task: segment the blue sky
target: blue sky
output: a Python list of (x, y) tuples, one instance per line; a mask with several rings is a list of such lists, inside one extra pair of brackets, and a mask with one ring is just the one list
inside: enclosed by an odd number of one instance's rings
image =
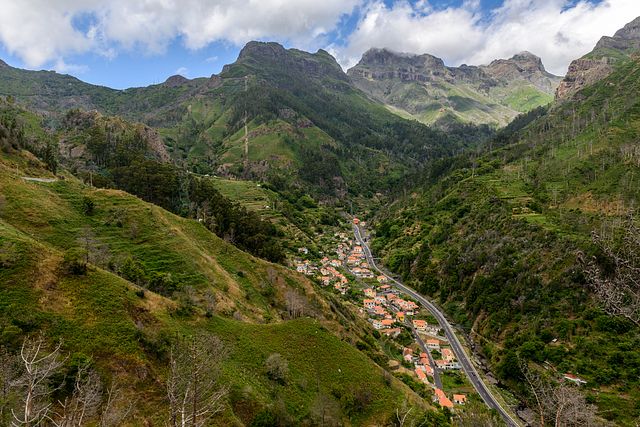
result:
[(0, 57), (12, 66), (33, 69), (51, 69), (73, 75), (85, 81), (117, 88), (140, 86), (161, 82), (171, 75), (181, 74), (191, 78), (219, 73), (223, 65), (234, 61), (243, 44), (252, 39), (277, 41), (287, 46), (312, 51), (323, 48), (332, 53), (344, 68), (354, 65), (365, 50), (373, 47), (382, 47), (410, 53), (430, 53), (443, 58), (448, 65), (489, 63), (492, 59), (510, 56), (522, 50), (528, 50), (540, 56), (550, 71), (562, 75), (571, 60), (589, 51), (602, 35), (610, 35), (640, 13), (640, 0), (322, 0), (151, 0), (132, 2), (128, 0), (4, 0), (0, 18)]

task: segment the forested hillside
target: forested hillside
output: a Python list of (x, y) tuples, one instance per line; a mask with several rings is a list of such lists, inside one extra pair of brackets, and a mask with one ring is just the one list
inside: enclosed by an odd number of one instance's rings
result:
[[(437, 298), (454, 320), (464, 325), (498, 376), (536, 407), (522, 364), (523, 360), (551, 370), (552, 376), (559, 381), (566, 372), (587, 380), (587, 386), (581, 390), (588, 402), (597, 404), (600, 416), (624, 424), (633, 424), (638, 417), (640, 354), (637, 349), (640, 331), (633, 318), (611, 309), (611, 301), (601, 301), (598, 274), (615, 279), (619, 244), (629, 228), (627, 217), (633, 214), (639, 195), (637, 184), (637, 143), (640, 119), (640, 105), (635, 95), (640, 87), (640, 62), (636, 59), (620, 63), (608, 78), (579, 92), (579, 100), (567, 102), (523, 116), (493, 140), (493, 150), (481, 156), (463, 156), (432, 164), (423, 176), (422, 188), (376, 214), (376, 236), (373, 246), (389, 267), (426, 294)], [(635, 304), (631, 293), (617, 303)]]
[[(371, 358), (380, 358), (381, 348), (369, 336), (364, 325), (334, 297), (316, 289), (309, 280), (281, 266), (257, 259), (208, 231), (206, 222), (183, 218), (122, 191), (89, 187), (60, 167), (55, 176), (29, 148), (47, 145), (46, 132), (38, 127), (37, 116), (5, 104), (1, 129), (0, 182), (0, 316), (2, 376), (1, 424), (9, 423), (13, 413), (32, 422), (45, 415), (56, 421), (76, 419), (82, 411), (85, 420), (106, 425), (162, 425), (179, 413), (178, 398), (197, 382), (205, 396), (189, 395), (189, 406), (209, 412), (198, 415), (200, 423), (216, 413), (214, 425), (296, 425), (319, 421), (368, 425), (374, 420), (392, 419), (397, 407), (414, 407), (415, 414), (424, 414), (432, 425), (444, 420), (404, 385), (385, 373)], [(23, 391), (28, 387), (15, 352), (47, 358), (38, 363), (38, 381), (46, 381), (33, 400), (38, 412), (26, 411)]]

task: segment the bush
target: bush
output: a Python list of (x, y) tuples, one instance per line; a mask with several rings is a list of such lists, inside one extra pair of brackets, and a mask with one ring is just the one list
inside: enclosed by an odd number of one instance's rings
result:
[(75, 275), (82, 275), (86, 274), (87, 270), (87, 255), (86, 251), (79, 248), (71, 248), (64, 253), (63, 262), (63, 267), (64, 271), (68, 274)]
[(86, 196), (84, 196), (82, 202), (82, 208), (85, 215), (90, 216), (94, 214), (95, 210), (95, 202), (90, 198)]
[(283, 384), (286, 383), (289, 372), (288, 361), (284, 358), (278, 353), (273, 353), (266, 359), (265, 364), (266, 368), (268, 377), (275, 381), (279, 382)]

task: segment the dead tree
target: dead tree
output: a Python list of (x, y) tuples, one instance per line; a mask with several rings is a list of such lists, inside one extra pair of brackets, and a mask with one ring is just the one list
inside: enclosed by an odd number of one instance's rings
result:
[(87, 364), (83, 364), (78, 370), (74, 379), (74, 386), (73, 393), (64, 400), (58, 402), (57, 419), (53, 422), (58, 427), (70, 427), (83, 426), (87, 420), (97, 415), (102, 402), (102, 382), (98, 373)]
[(9, 403), (12, 395), (12, 386), (16, 381), (19, 376), (19, 360), (15, 355), (10, 353), (5, 348), (0, 348), (0, 425), (8, 425), (11, 414), (9, 407)]
[(106, 401), (103, 406), (99, 421), (99, 427), (112, 427), (121, 425), (124, 420), (130, 415), (136, 403), (135, 399), (128, 399), (123, 393), (119, 383), (114, 379), (111, 385), (107, 390), (106, 395)]
[(12, 409), (12, 426), (23, 426), (30, 427), (39, 425), (49, 417), (52, 408), (51, 395), (55, 391), (48, 383), (52, 375), (63, 365), (64, 361), (60, 354), (61, 342), (51, 351), (46, 350), (45, 338), (41, 335), (36, 338), (25, 338), (20, 351), (20, 362), (22, 373), (12, 385), (19, 390), (18, 409)]
[(170, 426), (175, 427), (201, 427), (210, 419), (224, 408), (224, 399), (228, 391), (228, 387), (218, 382), (219, 365), (226, 355), (226, 350), (221, 340), (214, 336), (202, 334), (194, 337), (179, 339), (172, 347), (170, 351), (170, 369), (167, 384), (167, 397), (169, 402), (170, 416)]
[(304, 315), (305, 301), (304, 299), (297, 290), (288, 290), (285, 295), (286, 299), (286, 304), (288, 313), (290, 318), (293, 319), (300, 317)]
[(615, 245), (611, 239), (607, 240), (596, 232), (592, 234), (593, 241), (600, 249), (611, 266), (607, 271), (594, 259), (587, 260), (584, 271), (588, 282), (593, 289), (605, 312), (611, 315), (623, 317), (640, 327), (640, 230), (634, 223), (633, 218), (629, 218), (625, 224), (625, 231), (619, 244)]
[(527, 362), (520, 360), (520, 368), (527, 384), (535, 400), (535, 411), (537, 415), (537, 424), (541, 427), (552, 425), (556, 427), (600, 426), (606, 424), (596, 415), (596, 407), (588, 403), (575, 385), (571, 385), (564, 382), (559, 383), (529, 367)]

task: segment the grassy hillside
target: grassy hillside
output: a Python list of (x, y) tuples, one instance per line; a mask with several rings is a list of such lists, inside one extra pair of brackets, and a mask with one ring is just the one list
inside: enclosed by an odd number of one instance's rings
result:
[(401, 274), (418, 289), (439, 299), (449, 314), (469, 331), (500, 378), (524, 397), (529, 393), (524, 383), (517, 357), (545, 366), (558, 379), (568, 371), (588, 381), (582, 392), (598, 406), (600, 415), (622, 425), (632, 425), (638, 417), (640, 354), (637, 349), (640, 331), (628, 320), (606, 314), (594, 297), (585, 275), (583, 261), (594, 257), (605, 266), (608, 258), (592, 243), (591, 235), (594, 231), (613, 243), (623, 231), (624, 217), (634, 212), (638, 198), (636, 149), (640, 119), (640, 108), (635, 94), (640, 84), (640, 61), (622, 63), (610, 77), (580, 92), (581, 101), (566, 102), (543, 112), (521, 120), (522, 130), (511, 129), (496, 142), (507, 144), (480, 157), (462, 157), (432, 165), (424, 178), (424, 187), (405, 200), (378, 214), (374, 247), (390, 268)]
[[(222, 367), (222, 381), (232, 388), (218, 425), (249, 424), (260, 413), (274, 413), (297, 424), (313, 417), (313, 405), (320, 393), (334, 400), (338, 418), (358, 425), (388, 418), (405, 397), (419, 407), (425, 408), (423, 401), (396, 380), (385, 380), (381, 369), (350, 344), (362, 331), (356, 323), (341, 325), (335, 319), (324, 296), (316, 292), (310, 281), (280, 266), (260, 261), (217, 237), (196, 221), (181, 218), (121, 191), (88, 188), (66, 173), (56, 182), (32, 182), (22, 176), (55, 179), (38, 160), (24, 152), (0, 157), (0, 325), (2, 345), (15, 350), (23, 336), (42, 330), (51, 341), (62, 339), (64, 351), (72, 354), (72, 360), (91, 359), (104, 379), (117, 378), (125, 386), (125, 393), (137, 402), (131, 425), (147, 422), (161, 424), (167, 419), (164, 386), (169, 345), (177, 334), (212, 333), (222, 338), (230, 352)], [(285, 383), (274, 382), (266, 375), (265, 358), (277, 352), (289, 362), (289, 377)], [(295, 292), (304, 307), (304, 317), (288, 321), (287, 293)], [(71, 274), (67, 262), (79, 252), (91, 260), (86, 274)], [(92, 200), (92, 210), (87, 209), (87, 200)], [(330, 362), (335, 370), (325, 369)]]

